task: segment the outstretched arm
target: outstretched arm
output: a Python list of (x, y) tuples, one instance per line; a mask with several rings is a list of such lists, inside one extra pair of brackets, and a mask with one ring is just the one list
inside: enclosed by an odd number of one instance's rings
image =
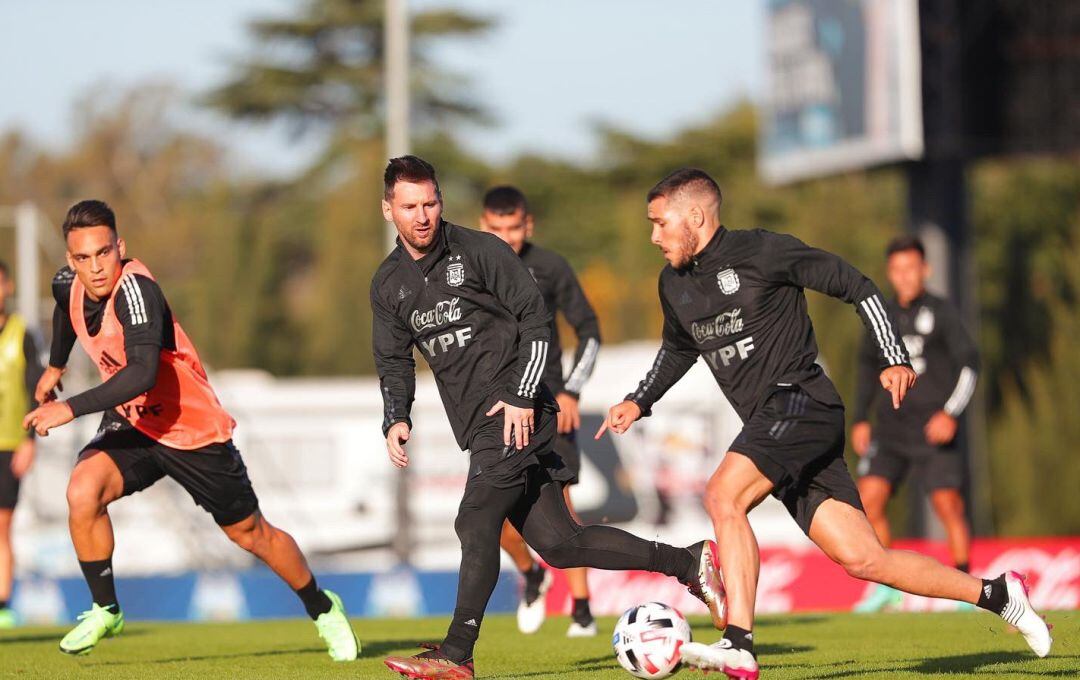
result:
[(675, 384), (680, 380), (696, 361), (699, 353), (692, 339), (680, 325), (674, 311), (666, 299), (661, 280), (660, 297), (664, 318), (661, 347), (651, 368), (635, 390), (626, 396), (623, 402), (611, 408), (607, 417), (596, 434), (597, 439), (609, 428), (617, 434), (622, 434), (639, 418), (650, 415), (652, 406)]
[(906, 393), (915, 382), (915, 375), (895, 324), (884, 304), (881, 292), (873, 282), (854, 267), (838, 256), (810, 246), (791, 236), (765, 232), (767, 260), (773, 280), (818, 291), (854, 305), (863, 324), (874, 339), (880, 372), (879, 380), (883, 388), (891, 392), (894, 408), (898, 408)]
[(39, 435), (46, 436), (49, 429), (65, 424), (76, 417), (110, 409), (125, 403), (150, 390), (156, 382), (167, 317), (167, 305), (159, 286), (153, 281), (145, 277), (135, 275), (126, 277), (118, 284), (120, 288), (113, 301), (115, 312), (123, 331), (126, 363), (119, 371), (100, 385), (70, 398), (66, 402), (50, 401), (28, 414), (24, 423), (26, 427), (34, 427)]

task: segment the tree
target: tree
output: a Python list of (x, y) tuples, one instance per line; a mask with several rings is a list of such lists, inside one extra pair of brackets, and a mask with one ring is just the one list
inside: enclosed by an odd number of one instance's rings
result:
[[(317, 126), (330, 129), (332, 137), (351, 136), (366, 138), (378, 136), (382, 126), (384, 82), (384, 59), (383, 2), (379, 0), (306, 0), (295, 17), (284, 19), (262, 19), (250, 23), (250, 31), (258, 47), (254, 54), (235, 64), (233, 78), (209, 94), (207, 103), (232, 117), (247, 120), (285, 119), (297, 135)], [(445, 38), (475, 37), (490, 28), (491, 20), (451, 10), (432, 10), (415, 14), (410, 18), (412, 74), (411, 88), (416, 125), (444, 124), (458, 120), (484, 120), (483, 110), (463, 93), (463, 79), (438, 68), (429, 55), (433, 44)]]

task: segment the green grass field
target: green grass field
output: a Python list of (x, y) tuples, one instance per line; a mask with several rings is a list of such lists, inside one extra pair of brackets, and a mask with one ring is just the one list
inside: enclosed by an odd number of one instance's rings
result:
[[(0, 677), (5, 678), (286, 678), (398, 678), (381, 664), (387, 654), (415, 653), (416, 642), (440, 639), (448, 618), (411, 620), (357, 620), (356, 625), (364, 647), (361, 661), (335, 665), (326, 655), (310, 622), (295, 620), (236, 624), (173, 624), (130, 622), (122, 637), (103, 641), (90, 656), (74, 658), (59, 653), (57, 646), (62, 628), (24, 628), (0, 632)], [(922, 678), (940, 676), (952, 678), (1080, 678), (1080, 612), (1053, 612), (1048, 618), (1054, 624), (1055, 647), (1048, 659), (1035, 659), (1019, 636), (1008, 631), (1005, 623), (983, 612), (942, 614), (802, 615), (763, 617), (755, 632), (766, 678)], [(550, 619), (537, 636), (518, 635), (512, 616), (491, 616), (485, 621), (484, 634), (477, 649), (479, 677), (575, 680), (631, 679), (617, 664), (609, 646), (613, 618), (601, 619), (601, 635), (593, 639), (565, 639), (566, 618)], [(694, 635), (700, 641), (713, 642), (717, 635), (704, 620), (694, 620)], [(703, 677), (684, 670), (678, 677)]]

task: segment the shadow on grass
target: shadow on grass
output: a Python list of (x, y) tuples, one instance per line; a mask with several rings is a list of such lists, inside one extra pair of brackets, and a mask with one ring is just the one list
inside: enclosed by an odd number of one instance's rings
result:
[[(1000, 652), (977, 653), (931, 658), (916, 663), (908, 669), (912, 672), (928, 674), (928, 675), (962, 673), (989, 672), (1000, 675), (1016, 675), (1050, 677), (1075, 677), (1080, 675), (1080, 669), (1075, 667), (1071, 669), (1050, 669), (1043, 671), (1031, 668), (1031, 663), (1040, 661), (1029, 652), (1017, 651), (1003, 651)], [(1049, 660), (1069, 660), (1080, 661), (1080, 655), (1050, 655)], [(1021, 664), (1025, 664), (1024, 668), (984, 668), (997, 664)]]
[[(616, 669), (620, 667), (613, 653), (606, 655), (577, 660), (574, 664), (576, 671), (595, 671)], [(803, 645), (764, 644), (755, 646), (755, 652), (760, 655), (767, 655), (773, 657), (788, 654), (808, 652), (815, 651), (815, 647)]]
[[(1040, 670), (1031, 668), (1031, 662), (1039, 661), (1028, 652), (1012, 651), (967, 654), (932, 658), (921, 661), (909, 659), (868, 663), (857, 659), (837, 660), (819, 664), (783, 664), (777, 667), (787, 670), (810, 670), (816, 680), (836, 680), (841, 678), (856, 677), (874, 673), (908, 673), (932, 676), (948, 675), (965, 676), (969, 674), (991, 674), (1004, 676), (1035, 677), (1078, 677), (1077, 668)], [(989, 668), (996, 664), (1025, 664), (1014, 668)], [(1056, 659), (1080, 660), (1080, 656), (1057, 656), (1050, 657)]]
[(101, 667), (153, 664), (166, 664), (184, 662), (235, 659), (288, 655), (325, 654), (326, 650), (322, 648), (299, 648), (295, 649), (286, 649), (226, 654), (200, 655), (190, 655), (156, 659), (135, 659), (128, 661), (111, 661), (93, 662), (82, 664), (88, 667), (103, 666)]
[[(8, 635), (0, 636), (0, 645), (23, 643), (48, 642), (54, 642), (58, 645), (64, 634), (63, 632), (49, 634), (45, 633), (34, 633), (18, 635)], [(148, 631), (139, 629), (129, 631), (125, 631), (121, 636), (125, 638), (145, 635)]]

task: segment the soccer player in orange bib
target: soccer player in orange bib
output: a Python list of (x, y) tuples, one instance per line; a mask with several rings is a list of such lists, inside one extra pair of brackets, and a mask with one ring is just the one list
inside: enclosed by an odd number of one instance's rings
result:
[[(235, 422), (216, 397), (193, 344), (173, 315), (161, 290), (148, 269), (140, 261), (126, 258), (126, 245), (118, 235), (113, 211), (102, 201), (88, 200), (71, 207), (63, 224), (68, 264), (52, 280), (56, 304), (50, 361), (34, 392), (41, 406), (26, 415), (22, 426), (43, 435), (79, 416), (104, 411), (99, 433), (79, 454), (67, 488), (70, 534), (93, 600), (91, 609), (79, 616), (80, 623), (60, 641), (61, 650), (70, 654), (88, 654), (101, 639), (121, 633), (124, 623), (113, 580), (114, 535), (107, 508), (115, 500), (147, 488), (166, 475), (180, 484), (213, 518), (231, 540), (263, 561), (296, 592), (335, 661), (348, 661), (358, 657), (359, 646), (337, 594), (319, 589), (300, 549), (290, 535), (270, 524), (263, 516), (240, 454), (231, 441)], [(98, 367), (103, 384), (60, 402), (55, 395), (76, 339)]]

